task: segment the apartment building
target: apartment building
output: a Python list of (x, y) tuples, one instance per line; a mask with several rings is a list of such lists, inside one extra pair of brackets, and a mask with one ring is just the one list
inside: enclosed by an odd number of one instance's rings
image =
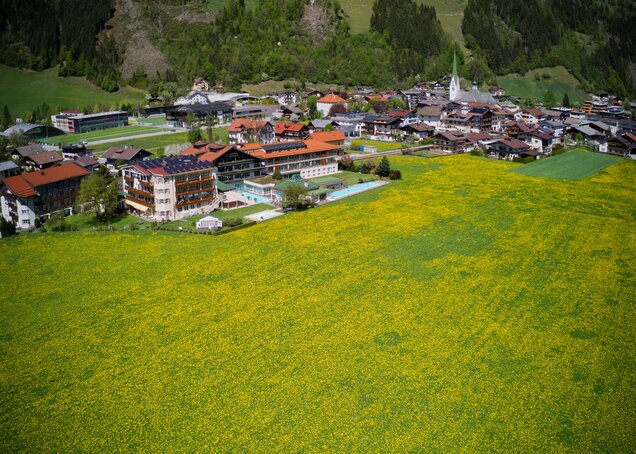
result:
[(198, 161), (195, 156), (175, 156), (141, 161), (122, 168), (123, 189), (125, 194), (125, 202), (131, 209), (144, 217), (158, 221), (166, 221), (179, 219), (195, 215), (208, 213), (217, 207), (219, 201), (216, 184), (216, 168), (212, 162)]

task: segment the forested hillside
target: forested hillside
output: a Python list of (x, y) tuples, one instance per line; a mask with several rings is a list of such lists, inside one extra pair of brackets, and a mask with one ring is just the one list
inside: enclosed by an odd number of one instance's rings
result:
[[(636, 97), (635, 12), (632, 0), (468, 0), (463, 15), (462, 30), (465, 47), (457, 45), (458, 36), (446, 34), (435, 7), (422, 5), (422, 0), (376, 0), (372, 2), (370, 27), (366, 33), (352, 33), (349, 22), (354, 20), (343, 11), (338, 0), (49, 0), (1, 0), (0, 64), (39, 70), (60, 65), (60, 75), (83, 75), (106, 90), (115, 91), (121, 83), (128, 83), (170, 97), (190, 85), (193, 78), (199, 76), (235, 89), (242, 83), (257, 83), (264, 80), (294, 78), (301, 84), (305, 81), (381, 87), (406, 86), (419, 80), (434, 79), (449, 73), (454, 49), (459, 50), (460, 74), (466, 78), (495, 84), (495, 77), (511, 73), (523, 74), (534, 68), (564, 66), (590, 91), (608, 90), (623, 96)], [(461, 20), (461, 3), (453, 0), (453, 18)]]
[(113, 0), (0, 0), (0, 62), (10, 66), (40, 70), (61, 64), (60, 75), (86, 76), (96, 84), (109, 91), (117, 90), (119, 55), (115, 45), (108, 37), (98, 41), (98, 34), (105, 29), (106, 23), (113, 13)]
[(493, 71), (501, 75), (513, 72), (524, 73), (532, 68), (564, 65), (580, 80), (585, 81), (585, 88), (589, 90), (608, 90), (622, 96), (636, 93), (636, 82), (630, 72), (630, 62), (636, 61), (636, 11), (633, 0), (590, 1), (586, 0), (469, 0), (466, 7), (462, 27), (466, 44), (476, 58), (485, 61)]

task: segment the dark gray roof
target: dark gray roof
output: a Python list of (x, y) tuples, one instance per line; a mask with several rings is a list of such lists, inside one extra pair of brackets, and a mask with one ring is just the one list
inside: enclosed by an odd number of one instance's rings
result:
[(459, 102), (492, 104), (496, 104), (496, 101), (492, 95), (488, 92), (480, 92), (476, 90), (469, 91), (461, 91), (457, 99), (453, 100)]
[(0, 172), (11, 170), (19, 168), (19, 166), (12, 161), (6, 161), (4, 162), (0, 162)]
[(45, 152), (47, 150), (40, 144), (33, 144), (29, 145), (18, 147), (15, 150), (19, 155), (23, 157), (27, 157), (34, 154), (39, 153)]

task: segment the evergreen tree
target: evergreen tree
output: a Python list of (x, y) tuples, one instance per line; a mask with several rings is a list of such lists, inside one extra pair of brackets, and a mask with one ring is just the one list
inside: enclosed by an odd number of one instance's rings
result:
[(13, 120), (12, 119), (9, 110), (8, 106), (5, 103), (2, 119), (2, 125), (1, 127), (2, 131), (6, 130), (11, 124)]
[(380, 161), (378, 165), (374, 170), (375, 174), (381, 177), (388, 177), (390, 174), (391, 170), (390, 163), (387, 157), (385, 155)]
[(562, 106), (566, 108), (570, 108), (571, 106), (571, 104), (568, 93), (566, 92), (563, 97), (562, 104)]

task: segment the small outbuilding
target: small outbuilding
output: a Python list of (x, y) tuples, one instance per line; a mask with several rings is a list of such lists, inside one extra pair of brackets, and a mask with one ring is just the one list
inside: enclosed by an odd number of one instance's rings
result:
[(211, 216), (206, 216), (198, 220), (195, 227), (199, 230), (217, 230), (222, 228), (223, 224), (221, 220), (215, 217)]

